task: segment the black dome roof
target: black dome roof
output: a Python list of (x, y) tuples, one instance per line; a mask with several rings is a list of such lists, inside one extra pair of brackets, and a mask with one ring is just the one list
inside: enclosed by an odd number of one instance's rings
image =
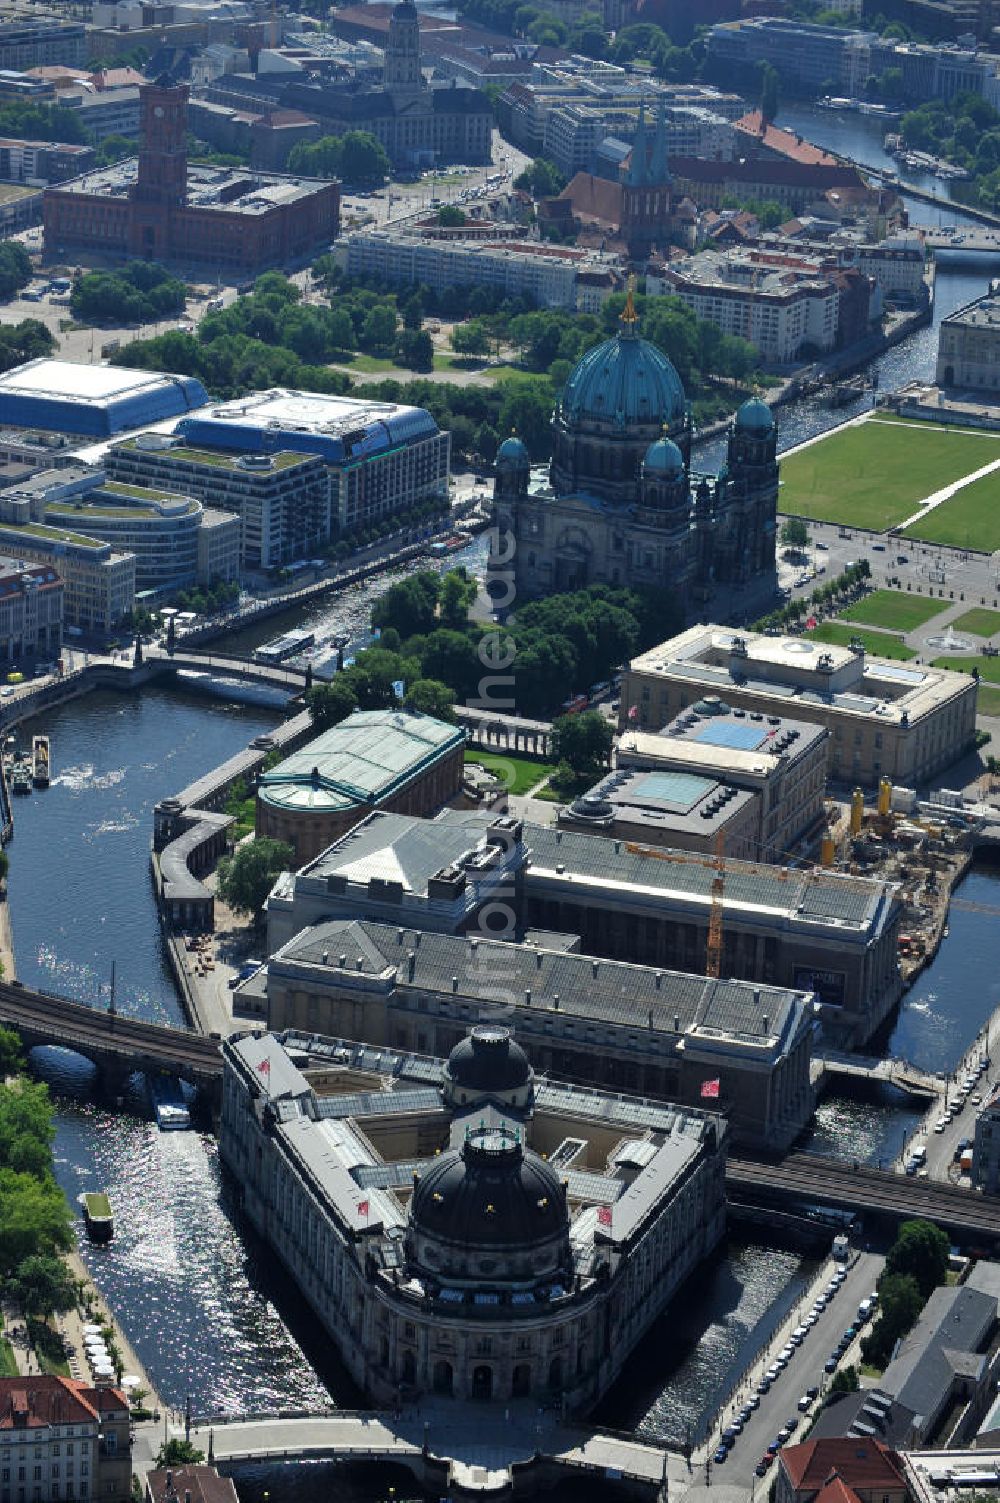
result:
[(524, 1051), (514, 1040), (509, 1030), (503, 1027), (479, 1025), (455, 1047), (447, 1059), (446, 1072), (453, 1085), (474, 1093), (487, 1094), (516, 1090), (530, 1083), (532, 1073), (530, 1064)]
[(568, 1214), (565, 1193), (556, 1171), (535, 1153), (522, 1147), (519, 1137), (506, 1128), (485, 1125), (470, 1130), (461, 1150), (451, 1150), (438, 1157), (415, 1185), (410, 1208), (410, 1228), (438, 1243), (467, 1248), (515, 1248), (520, 1252), (568, 1234)]

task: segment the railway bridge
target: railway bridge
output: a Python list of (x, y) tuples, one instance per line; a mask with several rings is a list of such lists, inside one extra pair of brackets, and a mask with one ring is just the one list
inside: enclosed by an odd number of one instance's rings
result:
[(103, 1087), (111, 1094), (119, 1094), (130, 1073), (141, 1071), (148, 1073), (165, 1072), (183, 1079), (214, 1099), (221, 1087), (222, 1063), (219, 1040), (182, 1029), (151, 1023), (25, 987), (16, 981), (0, 983), (0, 1024), (18, 1032), (26, 1050), (45, 1045), (65, 1047), (90, 1060), (97, 1068)]
[(860, 1164), (809, 1154), (791, 1154), (780, 1160), (770, 1161), (730, 1158), (726, 1170), (727, 1192), (741, 1201), (787, 1206), (791, 1202), (823, 1205), (850, 1211), (899, 1219), (926, 1218), (968, 1243), (1000, 1243), (1000, 1199), (944, 1182), (921, 1179)]

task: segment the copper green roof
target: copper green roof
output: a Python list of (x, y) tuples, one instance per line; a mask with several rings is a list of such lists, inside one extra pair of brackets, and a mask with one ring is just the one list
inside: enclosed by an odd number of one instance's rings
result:
[(258, 797), (266, 805), (295, 813), (326, 813), (357, 807), (374, 808), (443, 757), (464, 745), (463, 729), (412, 711), (388, 709), (356, 712), (297, 751), (260, 778)]

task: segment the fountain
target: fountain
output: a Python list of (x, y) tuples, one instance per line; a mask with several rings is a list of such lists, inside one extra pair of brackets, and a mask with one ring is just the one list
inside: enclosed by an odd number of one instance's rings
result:
[(955, 633), (953, 626), (949, 624), (944, 631), (926, 638), (926, 646), (937, 649), (945, 653), (966, 652), (975, 651), (974, 645), (970, 640)]

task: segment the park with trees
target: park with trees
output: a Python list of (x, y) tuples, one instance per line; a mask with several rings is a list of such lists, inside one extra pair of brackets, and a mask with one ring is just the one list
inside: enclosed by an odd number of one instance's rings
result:
[(946, 1233), (932, 1223), (921, 1219), (903, 1222), (887, 1255), (883, 1272), (878, 1281), (879, 1315), (861, 1347), (863, 1362), (882, 1370), (890, 1361), (897, 1342), (911, 1330), (933, 1290), (945, 1282), (948, 1269), (949, 1241)]
[(123, 325), (153, 322), (182, 313), (185, 309), (187, 292), (185, 283), (170, 273), (159, 262), (129, 261), (116, 272), (99, 271), (89, 272), (74, 279), (70, 303), (74, 318), (83, 323)]

